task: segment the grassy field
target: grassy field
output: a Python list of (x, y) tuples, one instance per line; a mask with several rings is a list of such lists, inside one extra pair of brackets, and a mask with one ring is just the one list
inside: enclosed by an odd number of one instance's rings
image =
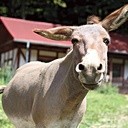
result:
[[(81, 123), (80, 128), (128, 128), (128, 96), (124, 95), (121, 95), (115, 92), (110, 92), (102, 93), (98, 91), (90, 91), (88, 95), (87, 96), (87, 111), (83, 118), (82, 122)], [(1, 100), (1, 95), (0, 97), (0, 128), (13, 128), (13, 127), (5, 115), (2, 109)]]
[(124, 95), (121, 95), (117, 93), (111, 94), (103, 94), (96, 92), (90, 92), (87, 99), (88, 103), (87, 107), (87, 111), (84, 117), (83, 118), (80, 128), (128, 128), (128, 96)]

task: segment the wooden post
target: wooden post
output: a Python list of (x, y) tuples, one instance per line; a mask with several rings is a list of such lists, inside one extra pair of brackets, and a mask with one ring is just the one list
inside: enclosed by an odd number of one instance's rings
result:
[(109, 59), (110, 64), (109, 62), (110, 69), (109, 74), (110, 79), (110, 83), (112, 83), (113, 77), (112, 79), (113, 75), (113, 71), (112, 62), (112, 58)]
[(30, 60), (30, 42), (27, 42), (26, 47), (26, 62), (27, 64)]
[(125, 59), (123, 59), (123, 63), (122, 70), (122, 75), (121, 73), (122, 77), (122, 86), (124, 86), (124, 76), (125, 64)]

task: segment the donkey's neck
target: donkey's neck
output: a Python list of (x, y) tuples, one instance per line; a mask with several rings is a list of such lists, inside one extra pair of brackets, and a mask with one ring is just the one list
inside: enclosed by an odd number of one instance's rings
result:
[(75, 70), (76, 65), (75, 65), (73, 53), (72, 51), (69, 53), (68, 53), (63, 62), (64, 63), (66, 64), (66, 68), (67, 66), (68, 68), (65, 80), (64, 82), (65, 84), (64, 83), (65, 88), (67, 88), (69, 95), (69, 99), (73, 100), (72, 99), (76, 102), (78, 101), (79, 103), (80, 99), (82, 101), (84, 97), (85, 97), (88, 92), (89, 91), (85, 89), (82, 85), (79, 79), (78, 80), (78, 75)]
[[(89, 91), (82, 87), (80, 80), (79, 82), (79, 80), (75, 71), (75, 67), (73, 59), (73, 54), (71, 51), (65, 58), (63, 62), (63, 64), (66, 64), (66, 69), (68, 65), (68, 69), (67, 72), (64, 82), (63, 87), (62, 87), (64, 91), (66, 89), (67, 91), (66, 92), (67, 98), (65, 100), (64, 107), (63, 105), (62, 112), (60, 117), (61, 119), (64, 118), (72, 118), (73, 113), (78, 109), (82, 102), (88, 92)], [(63, 90), (62, 93), (64, 92)], [(67, 117), (68, 116), (70, 117)]]

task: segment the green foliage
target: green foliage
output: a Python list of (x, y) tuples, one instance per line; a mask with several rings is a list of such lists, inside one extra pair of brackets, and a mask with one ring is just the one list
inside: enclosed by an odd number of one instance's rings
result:
[(107, 94), (111, 94), (118, 93), (118, 87), (114, 85), (113, 85), (110, 83), (104, 83), (104, 84), (100, 86), (97, 90), (99, 93)]
[[(86, 18), (91, 15), (96, 15), (101, 17), (102, 18), (103, 18), (118, 8), (128, 3), (128, 0), (122, 1), (116, 1), (116, 2), (113, 0), (97, 0), (93, 1), (85, 0), (35, 0), (26, 0), (28, 1), (22, 0), (11, 0), (7, 2), (5, 0), (1, 0), (0, 3), (0, 15), (6, 16), (13, 17), (21, 18), (31, 20), (36, 20), (45, 22), (49, 22), (62, 24), (69, 25), (78, 25), (85, 24), (86, 22)], [(117, 31), (126, 32), (127, 34), (128, 30), (127, 27), (127, 23), (123, 25), (122, 25), (119, 30), (115, 30)]]
[(7, 84), (12, 77), (13, 73), (10, 67), (6, 67), (4, 68), (0, 68), (0, 84)]
[(66, 7), (66, 3), (62, 0), (53, 0), (54, 4), (56, 4), (60, 6), (65, 8)]

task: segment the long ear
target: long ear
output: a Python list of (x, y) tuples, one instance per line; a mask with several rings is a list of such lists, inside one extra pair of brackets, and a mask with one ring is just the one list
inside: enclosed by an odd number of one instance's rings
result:
[(58, 27), (45, 30), (37, 29), (34, 30), (34, 32), (40, 35), (49, 39), (56, 40), (69, 40), (71, 36), (73, 31), (74, 31), (74, 29), (78, 28), (76, 27), (69, 27), (65, 26), (67, 27)]
[(124, 23), (128, 18), (128, 4), (124, 6), (115, 11), (109, 15), (104, 19), (103, 20), (102, 22), (101, 20), (101, 24), (106, 30), (111, 31), (116, 29)]

